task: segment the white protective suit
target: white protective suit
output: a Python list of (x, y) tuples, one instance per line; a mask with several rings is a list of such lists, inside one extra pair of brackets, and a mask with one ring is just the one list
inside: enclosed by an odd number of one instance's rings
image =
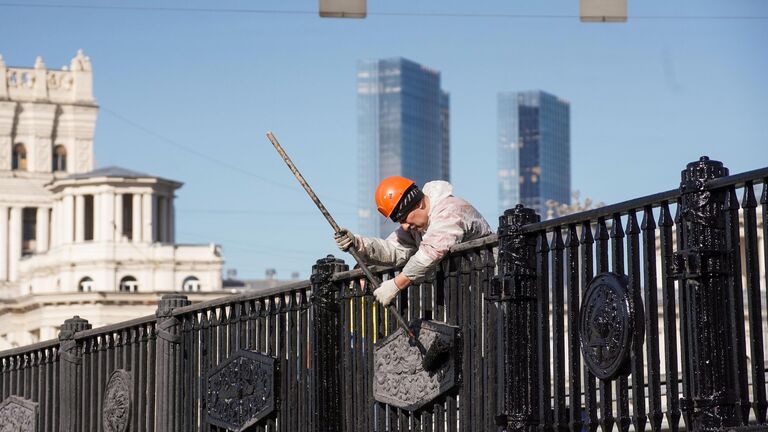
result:
[(362, 247), (358, 246), (363, 257), (369, 263), (380, 265), (398, 265), (406, 264), (401, 273), (414, 283), (420, 283), (427, 274), (431, 273), (453, 245), (491, 234), (490, 226), (480, 213), (468, 202), (452, 195), (453, 189), (452, 185), (445, 181), (433, 181), (425, 184), (422, 191), (429, 199), (430, 203), (428, 228), (422, 233), (414, 229), (407, 231), (400, 227), (385, 239), (361, 237)]

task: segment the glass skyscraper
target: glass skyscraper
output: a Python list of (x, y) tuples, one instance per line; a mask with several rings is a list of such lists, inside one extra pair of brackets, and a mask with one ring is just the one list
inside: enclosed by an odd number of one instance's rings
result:
[(499, 214), (519, 203), (534, 209), (544, 218), (547, 212), (546, 201), (553, 200), (562, 204), (570, 204), (571, 189), (570, 150), (570, 106), (567, 101), (542, 91), (527, 91), (525, 92), (506, 92), (498, 94), (498, 131), (499, 135), (498, 156), (498, 170)]
[(358, 234), (370, 236), (387, 236), (397, 225), (379, 214), (375, 206), (374, 192), (380, 180), (389, 176), (400, 175), (414, 180), (420, 187), (430, 180), (449, 180), (449, 146), (450, 96), (441, 89), (440, 72), (403, 58), (359, 61), (357, 73), (358, 127)]

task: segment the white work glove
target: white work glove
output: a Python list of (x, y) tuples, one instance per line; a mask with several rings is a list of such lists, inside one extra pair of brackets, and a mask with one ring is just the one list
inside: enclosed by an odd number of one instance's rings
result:
[(398, 294), (400, 290), (395, 283), (394, 279), (390, 279), (383, 282), (373, 293), (376, 298), (382, 305), (386, 307)]
[(341, 251), (345, 252), (351, 247), (356, 247), (356, 236), (346, 229), (343, 228), (333, 236), (338, 246)]

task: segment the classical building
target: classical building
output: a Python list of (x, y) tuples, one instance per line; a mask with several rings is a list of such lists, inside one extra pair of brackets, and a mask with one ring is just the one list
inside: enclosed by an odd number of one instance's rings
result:
[(357, 74), (358, 174), (358, 234), (387, 237), (397, 225), (379, 214), (375, 205), (373, 194), (380, 180), (389, 176), (398, 175), (413, 179), (419, 187), (432, 180), (449, 180), (450, 126), (450, 96), (441, 87), (441, 73), (403, 57), (359, 62)]
[(223, 261), (219, 248), (214, 245), (179, 245), (174, 242), (174, 194), (182, 183), (117, 167), (94, 168), (93, 143), (98, 107), (93, 96), (91, 61), (79, 51), (68, 68), (48, 70), (39, 56), (33, 68), (7, 67), (0, 56), (0, 349), (56, 337), (58, 328), (65, 319), (78, 315), (85, 317), (96, 327), (153, 313), (162, 292), (185, 291), (196, 301), (222, 295), (221, 272)]

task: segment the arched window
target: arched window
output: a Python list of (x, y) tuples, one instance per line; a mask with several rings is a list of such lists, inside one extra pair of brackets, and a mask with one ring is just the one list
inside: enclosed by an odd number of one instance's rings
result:
[(184, 279), (182, 286), (182, 291), (200, 291), (201, 285), (199, 279), (193, 276), (189, 276)]
[(82, 278), (78, 284), (78, 291), (83, 292), (91, 292), (93, 289), (93, 283), (94, 285), (93, 279), (87, 276)]
[(66, 149), (64, 145), (56, 145), (53, 149), (52, 167), (52, 171), (56, 172), (59, 171), (66, 171), (67, 163), (67, 153)]
[(12, 157), (12, 170), (27, 171), (27, 154), (26, 147), (20, 143), (13, 146)]
[(136, 279), (132, 276), (125, 276), (120, 280), (119, 287), (119, 291), (124, 292), (136, 292), (138, 288), (138, 283)]

